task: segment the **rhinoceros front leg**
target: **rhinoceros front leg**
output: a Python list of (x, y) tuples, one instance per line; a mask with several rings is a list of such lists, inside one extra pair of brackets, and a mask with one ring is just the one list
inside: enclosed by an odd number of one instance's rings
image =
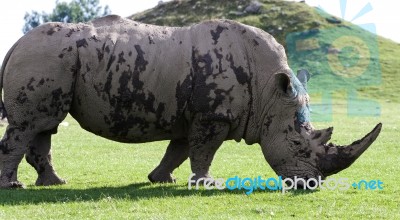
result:
[(192, 171), (195, 175), (192, 179), (192, 181), (196, 181), (201, 178), (207, 178), (211, 177), (209, 173), (209, 169), (211, 165), (212, 161), (217, 150), (223, 142), (227, 137), (230, 127), (228, 123), (217, 121), (203, 121), (198, 119), (194, 121), (194, 122), (189, 133), (189, 146), (190, 144), (189, 156), (191, 163), (191, 167)]
[(61, 184), (66, 184), (65, 180), (58, 177), (52, 165), (51, 150), (51, 138), (52, 132), (42, 132), (35, 137), (26, 154), (26, 160), (30, 165), (34, 167), (38, 174), (38, 177), (36, 181), (35, 185), (40, 186), (45, 186)]
[(21, 129), (9, 125), (7, 128), (4, 136), (0, 143), (0, 166), (1, 170), (0, 179), (0, 188), (22, 188), (25, 186), (17, 180), (18, 165), (19, 165), (23, 157), (26, 152), (27, 147), (31, 139), (31, 135), (26, 132), (26, 128)]
[(175, 140), (171, 140), (168, 146), (165, 154), (159, 165), (147, 176), (151, 182), (159, 182), (163, 183), (168, 182), (175, 182), (175, 178), (172, 175), (173, 170), (178, 167), (188, 158), (189, 154), (189, 144), (187, 139), (179, 139)]

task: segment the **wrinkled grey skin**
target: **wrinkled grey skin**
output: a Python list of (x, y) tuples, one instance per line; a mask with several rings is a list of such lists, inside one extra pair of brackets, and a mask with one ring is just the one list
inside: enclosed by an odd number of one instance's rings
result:
[[(8, 53), (2, 66), (1, 77), (4, 94), (4, 105), (0, 106), (3, 114), (7, 114), (9, 124), (0, 145), (0, 188), (23, 187), (17, 179), (17, 168), (24, 155), (38, 173), (37, 185), (64, 184), (64, 180), (58, 177), (51, 164), (51, 135), (56, 133), (58, 124), (70, 113), (84, 129), (103, 137), (120, 142), (139, 143), (162, 140), (172, 140), (159, 166), (148, 175), (151, 182), (173, 182), (172, 171), (189, 158), (196, 179), (209, 176), (209, 169), (215, 153), (223, 141), (233, 139), (237, 141), (244, 139), (247, 144), (259, 143), (266, 159), (278, 175), (286, 177), (325, 177), (349, 166), (375, 139), (379, 133), (381, 124), (369, 135), (355, 144), (341, 149), (331, 144), (326, 146), (333, 129), (315, 131), (307, 120), (298, 120), (308, 114), (308, 96), (305, 91), (306, 77), (299, 75), (300, 82), (293, 74), (288, 66), (283, 47), (270, 35), (258, 29), (230, 21), (211, 21), (183, 28), (158, 27), (139, 23), (109, 15), (86, 24), (48, 23), (35, 28), (19, 40)], [(343, 149), (347, 149), (347, 157), (342, 153)], [(361, 153), (353, 154), (354, 149)]]

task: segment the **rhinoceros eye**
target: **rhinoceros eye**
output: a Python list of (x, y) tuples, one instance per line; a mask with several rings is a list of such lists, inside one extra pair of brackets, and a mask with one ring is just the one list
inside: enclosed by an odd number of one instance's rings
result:
[(294, 144), (297, 146), (301, 145), (300, 141), (298, 141), (294, 140), (293, 143)]
[(289, 139), (289, 140), (291, 143), (293, 147), (299, 147), (301, 144), (300, 140), (296, 139)]

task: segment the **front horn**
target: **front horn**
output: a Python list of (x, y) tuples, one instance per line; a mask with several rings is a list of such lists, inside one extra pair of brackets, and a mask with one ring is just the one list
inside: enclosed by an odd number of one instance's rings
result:
[(373, 130), (364, 137), (362, 139), (358, 140), (347, 146), (337, 146), (331, 143), (327, 145), (324, 145), (325, 149), (325, 154), (318, 154), (319, 160), (319, 164), (320, 168), (324, 175), (324, 176), (328, 176), (337, 173), (342, 170), (347, 168), (368, 148), (376, 139), (381, 131), (382, 125), (381, 123), (378, 123)]

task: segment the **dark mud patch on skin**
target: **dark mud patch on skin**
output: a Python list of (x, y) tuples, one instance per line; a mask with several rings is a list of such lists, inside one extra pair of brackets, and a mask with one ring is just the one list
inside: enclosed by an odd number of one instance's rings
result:
[(76, 40), (76, 44), (77, 48), (84, 47), (85, 49), (88, 45), (88, 41), (87, 43), (86, 39), (81, 39), (77, 41)]
[(257, 40), (255, 39), (253, 39), (253, 45), (255, 46), (259, 46), (259, 44)]
[(89, 41), (93, 41), (92, 40), (97, 43), (97, 42), (101, 42), (101, 40), (100, 40), (94, 35), (90, 37), (89, 40)]
[(152, 45), (150, 44), (155, 44), (154, 40), (152, 36), (148, 36), (149, 44)]
[[(218, 88), (218, 84), (214, 81), (208, 79), (215, 79), (217, 75), (222, 74), (218, 72), (214, 72), (214, 64), (212, 56), (210, 51), (204, 54), (200, 54), (198, 50), (194, 47), (192, 47), (192, 60), (191, 64), (192, 66), (190, 75), (192, 76), (192, 88), (191, 86), (192, 94), (188, 107), (188, 110), (192, 112), (197, 112), (202, 114), (204, 120), (214, 120), (228, 122), (228, 123), (235, 119), (230, 109), (223, 113), (217, 112), (217, 108), (222, 105), (223, 105), (225, 100), (231, 101), (234, 99), (230, 95), (231, 91), (233, 91), (234, 86), (231, 86), (228, 90), (224, 89)], [(223, 72), (224, 72), (222, 66), (221, 69), (217, 68)]]
[[(63, 92), (62, 88), (60, 86), (60, 88), (53, 90), (51, 94), (51, 99), (49, 107), (51, 108), (51, 112), (48, 113), (48, 116), (53, 116), (58, 118), (59, 114), (64, 114), (68, 113), (70, 104), (71, 104), (72, 100), (73, 91), (72, 90), (68, 93)], [(48, 104), (48, 99), (47, 101), (43, 104)]]
[(27, 94), (23, 91), (19, 91), (19, 93), (17, 97), (17, 101), (21, 104), (24, 104), (27, 100), (28, 102), (28, 99)]
[(67, 47), (69, 48), (63, 48), (62, 51), (58, 56), (61, 60), (67, 52), (71, 52), (72, 50), (72, 46)]
[(33, 85), (32, 85), (34, 81), (35, 83), (35, 79), (32, 77), (27, 85), (27, 89), (30, 91), (34, 91), (35, 90)]
[[(75, 30), (75, 28), (70, 28), (68, 32), (65, 36), (66, 37), (70, 37), (76, 32), (82, 31), (81, 30), (78, 26)], [(83, 27), (82, 30), (84, 29)]]
[(187, 107), (187, 106), (190, 101), (191, 96), (193, 91), (192, 80), (192, 79), (191, 75), (187, 75), (183, 82), (181, 84), (180, 80), (177, 84), (175, 91), (175, 96), (177, 103), (177, 111), (176, 115), (181, 115)]
[(72, 27), (66, 35), (66, 37), (71, 37), (72, 35), (75, 31), (74, 27), (73, 29)]
[(45, 80), (43, 77), (36, 86), (37, 87), (43, 86), (45, 82)]
[[(164, 113), (166, 104), (161, 102), (157, 103), (154, 94), (146, 89), (143, 81), (140, 80), (140, 74), (146, 71), (149, 62), (145, 59), (145, 54), (140, 45), (134, 45), (137, 54), (134, 67), (132, 70), (130, 65), (127, 65), (128, 69), (123, 71), (119, 76), (118, 82), (117, 95), (111, 95), (110, 91), (113, 85), (112, 84), (113, 74), (110, 70), (102, 92), (108, 95), (110, 104), (113, 108), (110, 114), (103, 117), (104, 122), (110, 125), (110, 132), (117, 137), (125, 137), (132, 128), (136, 128), (140, 130), (142, 134), (147, 134), (146, 130), (150, 128), (152, 124), (144, 118), (136, 116), (130, 112), (137, 110), (156, 117), (156, 119), (153, 125), (156, 128), (164, 128), (170, 126), (170, 123), (163, 118), (162, 115)], [(126, 62), (123, 51), (118, 56), (117, 63), (121, 64)], [(132, 51), (127, 54), (132, 55)]]
[(116, 72), (118, 72), (120, 68), (120, 64), (121, 65), (126, 62), (125, 58), (124, 57), (124, 53), (122, 50), (121, 53), (118, 54), (118, 58), (116, 68)]
[(124, 53), (122, 50), (121, 53), (118, 54), (118, 61), (117, 62), (118, 64), (122, 64), (126, 62), (126, 60), (124, 58)]
[(227, 27), (223, 27), (219, 25), (218, 25), (216, 29), (217, 30), (210, 30), (211, 35), (213, 40), (214, 40), (214, 43), (212, 44), (216, 45), (217, 44), (221, 34), (224, 30), (228, 30), (228, 28)]
[(62, 29), (60, 25), (57, 25), (49, 29), (46, 33), (47, 35), (51, 36), (55, 33), (61, 30)]
[(231, 62), (230, 63), (230, 68), (233, 70), (235, 75), (238, 82), (243, 85), (249, 82), (249, 77), (247, 73), (245, 72), (243, 67), (242, 66), (236, 67), (234, 62), (232, 54), (231, 54), (227, 57), (227, 61)]
[(145, 54), (143, 50), (141, 49), (140, 45), (136, 45), (134, 46), (137, 53), (137, 57), (135, 61), (135, 67), (134, 71), (142, 72), (146, 70), (146, 66), (148, 65), (148, 61), (146, 59), (145, 61), (144, 54)]
[(111, 95), (110, 93), (112, 86), (112, 84), (113, 72), (109, 71), (109, 73), (107, 77), (107, 80), (104, 86), (104, 91), (108, 96), (109, 100), (111, 99)]
[(266, 122), (264, 124), (265, 127), (267, 132), (268, 132), (271, 125), (273, 121), (274, 116), (272, 115), (270, 115), (266, 117)]
[[(220, 74), (221, 74), (227, 71), (226, 69), (223, 69), (222, 64), (222, 60), (224, 56), (218, 51), (219, 50), (215, 48), (214, 51), (215, 54), (218, 60), (218, 64), (217, 66), (219, 75)], [(215, 74), (214, 76), (214, 80), (215, 79), (218, 74)], [(222, 52), (222, 48), (220, 48), (221, 53)]]
[(50, 28), (47, 32), (47, 35), (51, 36), (52, 34), (56, 32), (52, 27), (51, 30)]
[(103, 50), (108, 53), (110, 53), (110, 48), (108, 44)]
[(97, 55), (98, 59), (99, 64), (100, 63), (104, 57), (104, 55), (103, 50), (102, 50), (98, 48), (96, 48)]
[[(231, 97), (230, 94), (233, 90), (234, 86), (232, 85), (230, 89), (226, 90), (220, 89), (216, 89), (214, 90), (215, 96), (214, 102), (211, 107), (212, 109), (216, 109), (218, 106), (222, 105), (224, 100), (229, 97)], [(228, 99), (231, 101), (233, 101), (233, 98)]]
[(108, 61), (106, 71), (108, 72), (110, 70), (111, 66), (116, 59), (116, 56), (115, 55), (111, 55)]
[(213, 112), (209, 105), (214, 99), (209, 97), (210, 92), (217, 88), (217, 84), (213, 82), (207, 84), (206, 82), (207, 78), (213, 74), (213, 61), (211, 56), (209, 52), (206, 54), (201, 55), (193, 46), (192, 49), (192, 67), (191, 71), (192, 71), (191, 75), (193, 75), (193, 83), (195, 86), (193, 89), (193, 98), (190, 106), (192, 111), (205, 113), (208, 112)]

